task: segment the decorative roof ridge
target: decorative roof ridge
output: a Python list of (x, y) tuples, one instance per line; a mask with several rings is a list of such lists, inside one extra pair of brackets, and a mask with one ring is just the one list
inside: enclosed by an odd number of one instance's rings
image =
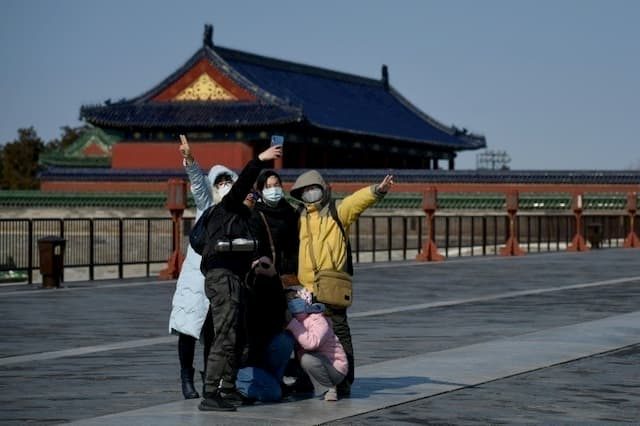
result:
[(440, 130), (452, 136), (458, 137), (458, 138), (475, 146), (468, 148), (469, 149), (474, 149), (486, 147), (486, 141), (485, 136), (472, 133), (467, 133), (465, 129), (461, 130), (454, 126), (448, 126), (427, 114), (418, 108), (406, 98), (390, 85), (389, 84), (388, 92), (404, 106), (430, 124)]
[(259, 98), (269, 103), (273, 103), (282, 106), (291, 106), (287, 101), (261, 88), (235, 69), (215, 51), (218, 47), (210, 47), (206, 44), (202, 49), (208, 59), (227, 73), (227, 75), (240, 85), (254, 94)]
[(197, 64), (200, 60), (204, 59), (222, 71), (237, 84), (254, 94), (261, 102), (275, 104), (282, 106), (288, 105), (287, 102), (259, 87), (237, 71), (219, 55), (214, 51), (218, 48), (212, 48), (205, 44), (196, 51), (185, 63), (163, 80), (147, 91), (136, 97), (129, 99), (125, 99), (115, 103), (106, 103), (110, 106), (121, 104), (134, 105), (148, 104), (149, 101), (180, 79), (188, 70)]
[(377, 79), (365, 77), (359, 75), (342, 72), (316, 66), (265, 56), (249, 52), (237, 50), (216, 45), (215, 50), (224, 58), (247, 62), (267, 67), (293, 72), (313, 75), (330, 79), (344, 81), (359, 84), (384, 88), (382, 81)]

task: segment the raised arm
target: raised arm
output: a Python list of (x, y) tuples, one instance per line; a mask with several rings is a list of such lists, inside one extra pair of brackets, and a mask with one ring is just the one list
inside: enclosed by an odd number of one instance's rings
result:
[(211, 190), (212, 183), (208, 182), (198, 164), (195, 160), (193, 156), (186, 136), (181, 134), (179, 150), (183, 158), (183, 165), (187, 174), (190, 184), (190, 189), (194, 198), (197, 210), (203, 211), (213, 204), (213, 198)]
[(359, 215), (381, 198), (383, 198), (393, 185), (393, 175), (386, 175), (380, 183), (363, 188), (344, 198), (341, 203), (337, 206), (337, 210), (340, 220), (346, 228), (358, 219)]

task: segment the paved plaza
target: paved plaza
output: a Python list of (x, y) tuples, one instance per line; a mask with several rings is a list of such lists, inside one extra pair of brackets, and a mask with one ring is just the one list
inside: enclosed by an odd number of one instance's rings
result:
[[(397, 262), (356, 266), (355, 302), (349, 313), (356, 354), (356, 380), (351, 398), (332, 403), (311, 399), (241, 407), (234, 413), (198, 412), (198, 400), (183, 401), (180, 391), (176, 338), (166, 333), (174, 281), (136, 279), (65, 283), (63, 289), (45, 290), (35, 285), (0, 286), (0, 317), (4, 320), (0, 335), (0, 423), (9, 425), (70, 423), (89, 425), (344, 424), (587, 424), (638, 423), (640, 415), (640, 249), (611, 249), (577, 253), (550, 253), (511, 258), (481, 257), (451, 259), (440, 263)], [(200, 345), (196, 362), (202, 366)]]

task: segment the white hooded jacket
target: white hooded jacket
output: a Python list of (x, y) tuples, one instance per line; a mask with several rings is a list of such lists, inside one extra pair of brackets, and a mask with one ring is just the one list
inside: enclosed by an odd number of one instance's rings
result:
[[(169, 333), (177, 332), (189, 335), (198, 339), (209, 308), (209, 301), (204, 291), (204, 277), (200, 270), (201, 257), (189, 245), (176, 285), (176, 289), (173, 297), (169, 325)], [(191, 190), (196, 206), (196, 221), (204, 210), (220, 201), (218, 194), (213, 185), (218, 175), (225, 173), (230, 175), (234, 181), (238, 178), (237, 174), (224, 166), (216, 165), (210, 169), (208, 176), (204, 176), (198, 164), (194, 161), (191, 165), (185, 165), (185, 169), (191, 184)]]

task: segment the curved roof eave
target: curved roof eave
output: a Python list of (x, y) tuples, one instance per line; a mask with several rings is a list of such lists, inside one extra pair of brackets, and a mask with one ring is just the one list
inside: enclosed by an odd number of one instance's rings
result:
[(433, 145), (437, 147), (450, 148), (458, 150), (467, 150), (478, 149), (486, 146), (486, 143), (483, 142), (477, 145), (472, 146), (468, 143), (463, 144), (455, 144), (431, 140), (418, 139), (406, 137), (400, 137), (386, 134), (370, 132), (359, 131), (352, 129), (326, 126), (312, 121), (305, 117), (306, 121), (316, 127), (325, 130), (337, 131), (357, 135), (370, 136), (402, 142), (425, 144)]
[(391, 96), (392, 96), (407, 108), (427, 122), (439, 130), (444, 132), (449, 135), (463, 139), (469, 139), (463, 142), (478, 145), (468, 149), (476, 149), (486, 147), (486, 140), (484, 136), (472, 133), (466, 134), (460, 134), (456, 129), (451, 126), (447, 126), (424, 112), (418, 108), (390, 85), (388, 91)]

